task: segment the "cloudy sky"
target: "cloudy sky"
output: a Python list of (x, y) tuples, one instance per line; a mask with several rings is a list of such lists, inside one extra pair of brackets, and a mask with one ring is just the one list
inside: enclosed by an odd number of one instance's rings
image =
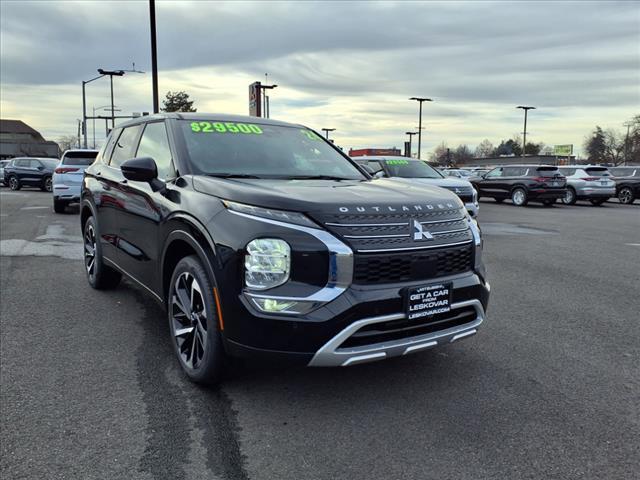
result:
[[(303, 123), (313, 128), (333, 127), (337, 143), (346, 147), (401, 147), (407, 132), (417, 128), (417, 104), (407, 97), (424, 95), (435, 100), (424, 109), (423, 151), (427, 153), (440, 143), (476, 145), (486, 137), (495, 144), (522, 131), (522, 113), (514, 107), (522, 103), (538, 107), (530, 114), (529, 139), (549, 144), (572, 143), (581, 148), (585, 136), (596, 124), (622, 130), (622, 124), (640, 111), (640, 2), (523, 2), (281, 2), (157, 1), (157, 20), (160, 92), (186, 90), (200, 111), (248, 114), (248, 84), (269, 74), (269, 81), (280, 85), (272, 94), (271, 118)], [(22, 119), (51, 139), (74, 133), (82, 114), (81, 81), (95, 77), (97, 68), (130, 70), (133, 64), (147, 74), (131, 73), (114, 80), (116, 101), (123, 114), (152, 109), (147, 1), (1, 1), (0, 6), (0, 113), (3, 118)], [(101, 79), (87, 85), (88, 110), (109, 104), (108, 79)], [(98, 142), (104, 137), (104, 124), (97, 128)]]

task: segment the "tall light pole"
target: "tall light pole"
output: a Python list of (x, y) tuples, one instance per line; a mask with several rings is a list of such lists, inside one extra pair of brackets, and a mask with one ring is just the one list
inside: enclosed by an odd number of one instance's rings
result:
[(407, 154), (408, 157), (411, 158), (412, 138), (415, 135), (421, 133), (419, 132), (405, 132), (409, 137), (409, 146)]
[(419, 127), (418, 136), (418, 149), (417, 158), (420, 159), (421, 157), (421, 147), (422, 125), (422, 104), (425, 102), (432, 102), (433, 100), (429, 98), (421, 97), (411, 97), (410, 100), (414, 100), (419, 102)]
[(633, 122), (629, 121), (622, 124), (627, 127), (627, 131), (625, 140), (624, 157), (624, 165), (626, 166), (628, 161), (629, 149), (629, 142), (630, 128), (633, 124)]
[(87, 115), (86, 114), (86, 91), (85, 86), (89, 83), (103, 77), (105, 75), (101, 74), (100, 75), (91, 79), (87, 81), (82, 81), (82, 96), (83, 110), (82, 127), (83, 135), (84, 141), (83, 139), (84, 148), (88, 148), (87, 144), (88, 140), (87, 136), (88, 136), (86, 124)]
[[(93, 147), (95, 150), (96, 146), (96, 141), (95, 122), (95, 118), (96, 118), (95, 114), (97, 109), (104, 109), (106, 110), (109, 105), (102, 105), (104, 106), (92, 107), (93, 113), (92, 119), (93, 127), (92, 126), (93, 134)], [(116, 111), (120, 111), (117, 108)], [(85, 148), (87, 148), (86, 146), (85, 144)]]
[(157, 60), (156, 22), (155, 7), (155, 0), (149, 0), (150, 24), (151, 48), (152, 76), (152, 85), (153, 107), (153, 113), (159, 113), (158, 81)]
[(325, 137), (328, 141), (329, 139), (329, 132), (335, 131), (337, 129), (333, 128), (322, 128), (321, 130), (325, 132)]
[(102, 69), (98, 69), (98, 73), (104, 76), (110, 76), (110, 85), (111, 105), (111, 109), (112, 129), (114, 128), (115, 124), (114, 96), (113, 95), (113, 76), (123, 76), (126, 72), (123, 70), (118, 70), (110, 71)]
[(527, 115), (529, 110), (537, 109), (535, 108), (537, 107), (529, 106), (522, 106), (522, 105), (515, 108), (524, 110), (524, 125), (523, 138), (522, 157), (526, 156), (526, 142), (527, 122)]

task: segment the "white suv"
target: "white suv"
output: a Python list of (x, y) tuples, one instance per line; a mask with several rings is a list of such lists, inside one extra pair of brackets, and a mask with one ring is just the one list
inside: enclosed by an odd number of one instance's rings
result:
[(571, 205), (575, 204), (577, 200), (589, 200), (593, 205), (598, 206), (602, 204), (612, 197), (616, 196), (616, 185), (607, 167), (595, 166), (576, 165), (574, 166), (565, 166), (559, 167), (560, 172), (566, 177), (567, 183), (566, 195), (562, 200), (563, 204)]
[(53, 205), (55, 213), (64, 213), (66, 206), (72, 202), (78, 202), (80, 198), (80, 191), (85, 169), (94, 162), (99, 150), (77, 149), (65, 151), (58, 165), (55, 169), (52, 179), (53, 187)]

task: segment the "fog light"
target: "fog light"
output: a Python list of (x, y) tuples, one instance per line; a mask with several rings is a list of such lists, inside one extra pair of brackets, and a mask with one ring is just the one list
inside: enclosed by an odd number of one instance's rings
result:
[(294, 306), (298, 302), (292, 301), (284, 301), (275, 299), (259, 298), (254, 298), (253, 301), (259, 309), (265, 312), (272, 313), (284, 313), (288, 311), (291, 313), (298, 313), (296, 312), (290, 312), (290, 308)]
[(276, 239), (256, 239), (249, 243), (246, 248), (247, 253), (245, 257), (245, 283), (247, 287), (259, 290), (263, 290), (275, 287), (283, 284), (289, 279), (290, 267), (290, 247), (284, 240)]

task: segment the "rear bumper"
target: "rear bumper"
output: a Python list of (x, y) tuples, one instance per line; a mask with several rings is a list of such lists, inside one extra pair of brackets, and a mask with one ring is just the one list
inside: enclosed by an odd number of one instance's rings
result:
[(566, 194), (566, 188), (560, 189), (533, 189), (529, 191), (528, 196), (529, 201), (557, 199), (563, 198)]
[(55, 199), (65, 201), (79, 201), (80, 197), (81, 184), (56, 184), (54, 181), (53, 188), (53, 195)]
[(581, 187), (583, 188), (576, 188), (576, 194), (577, 198), (610, 198), (615, 196), (615, 187), (606, 188)]

